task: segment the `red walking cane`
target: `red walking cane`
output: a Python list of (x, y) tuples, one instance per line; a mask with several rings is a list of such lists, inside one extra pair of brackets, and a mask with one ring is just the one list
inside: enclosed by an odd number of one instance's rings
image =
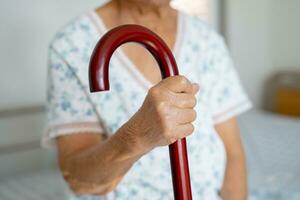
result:
[[(111, 56), (116, 49), (123, 44), (129, 42), (135, 42), (140, 44), (150, 51), (158, 63), (162, 74), (162, 78), (178, 75), (179, 74), (176, 62), (170, 50), (162, 39), (157, 35), (151, 31), (141, 26), (135, 25), (124, 25), (115, 28), (106, 33), (97, 44), (95, 48), (90, 61), (89, 72), (90, 90), (93, 92), (104, 91), (109, 90), (109, 64)], [(170, 159), (172, 175), (174, 196), (175, 200), (192, 200), (192, 196), (191, 189), (189, 172), (187, 151), (186, 144), (186, 138), (177, 141), (169, 146)]]

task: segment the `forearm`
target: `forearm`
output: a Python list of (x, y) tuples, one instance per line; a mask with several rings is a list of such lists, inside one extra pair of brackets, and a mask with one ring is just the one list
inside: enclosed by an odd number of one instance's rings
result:
[(72, 189), (77, 191), (79, 193), (90, 193), (95, 190), (92, 188), (97, 188), (96, 191), (102, 193), (112, 186), (117, 184), (137, 160), (146, 152), (142, 149), (138, 149), (133, 146), (135, 146), (129, 136), (135, 133), (129, 133), (130, 129), (122, 127), (112, 136), (105, 141), (98, 144), (82, 150), (67, 157), (61, 167), (63, 175), (70, 185)]
[(118, 183), (136, 161), (142, 156), (154, 148), (168, 145), (179, 139), (186, 137), (193, 133), (194, 127), (192, 123), (196, 118), (196, 112), (194, 108), (197, 102), (195, 95), (199, 89), (198, 84), (192, 84), (189, 80), (182, 76), (175, 76), (165, 79), (150, 89), (141, 107), (130, 120), (126, 123), (111, 137), (104, 141), (95, 134), (85, 134), (74, 136), (71, 135), (58, 138), (59, 159), (61, 170), (66, 180), (74, 191), (79, 194), (104, 194), (114, 189)]
[(246, 200), (248, 195), (247, 188), (247, 174), (246, 169), (245, 158), (244, 153), (240, 153), (237, 155), (228, 155), (227, 163), (224, 181), (223, 187), (221, 193), (222, 199), (225, 200)]

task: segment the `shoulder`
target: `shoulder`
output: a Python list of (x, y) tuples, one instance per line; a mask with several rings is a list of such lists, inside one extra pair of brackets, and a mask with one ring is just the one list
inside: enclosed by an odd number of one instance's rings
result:
[[(201, 74), (201, 80), (210, 87), (219, 79), (222, 73), (229, 70), (232, 71), (233, 65), (231, 57), (224, 39), (214, 28), (214, 27), (202, 20), (197, 17), (185, 15), (184, 40), (183, 47), (184, 45), (184, 53), (183, 64), (190, 67), (188, 68), (193, 70), (194, 74)], [(185, 74), (191, 74), (190, 70)]]
[(54, 36), (49, 45), (48, 55), (49, 67), (51, 70), (55, 70), (51, 64), (55, 63), (59, 63), (62, 67), (64, 71), (57, 71), (63, 76), (71, 74), (79, 80), (81, 84), (87, 87), (88, 83), (88, 66), (91, 55), (95, 45), (100, 37), (97, 29), (89, 12), (75, 18), (62, 27)]
[(74, 46), (82, 45), (90, 42), (90, 40), (94, 39), (97, 34), (97, 31), (94, 25), (91, 12), (88, 12), (76, 17), (75, 18), (71, 20), (58, 30), (52, 38), (49, 44), (49, 48), (53, 48), (58, 50), (61, 49), (74, 48)]
[(206, 52), (208, 50), (212, 50), (217, 48), (225, 45), (224, 39), (222, 35), (216, 31), (214, 27), (205, 21), (198, 17), (189, 15), (183, 14), (186, 22), (185, 25), (187, 30), (188, 30), (187, 34), (189, 35), (189, 39), (191, 43), (197, 43), (205, 48)]
[(185, 15), (186, 19), (186, 31), (185, 32), (188, 36), (186, 40), (186, 45), (191, 47), (192, 51), (194, 51), (197, 56), (198, 61), (200, 57), (202, 61), (198, 64), (202, 66), (200, 68), (211, 69), (208, 71), (213, 72), (215, 68), (218, 72), (222, 67), (227, 66), (231, 66), (231, 56), (224, 38), (221, 34), (217, 32), (213, 26), (202, 20), (198, 17)]

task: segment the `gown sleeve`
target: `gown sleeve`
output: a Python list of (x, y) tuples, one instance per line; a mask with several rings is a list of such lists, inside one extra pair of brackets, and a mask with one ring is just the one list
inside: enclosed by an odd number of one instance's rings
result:
[(230, 55), (226, 45), (222, 37), (216, 34), (213, 38), (210, 44), (208, 52), (208, 61), (211, 66), (215, 71), (215, 79), (212, 84), (211, 101), (211, 108), (212, 112), (213, 120), (215, 124), (223, 122), (244, 112), (250, 109), (252, 105), (243, 87), (239, 77), (235, 69)]
[(47, 147), (55, 146), (55, 138), (64, 135), (82, 133), (92, 133), (99, 134), (103, 133), (103, 128), (99, 122), (99, 117), (97, 112), (90, 100), (88, 96), (75, 72), (68, 66), (62, 55), (58, 54), (54, 49), (50, 47), (48, 60), (47, 103), (47, 123), (44, 134), (42, 138), (42, 146)]

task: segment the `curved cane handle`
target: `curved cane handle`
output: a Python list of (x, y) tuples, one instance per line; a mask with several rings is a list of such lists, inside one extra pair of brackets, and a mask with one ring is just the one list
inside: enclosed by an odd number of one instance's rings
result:
[[(135, 25), (124, 25), (115, 28), (105, 34), (97, 44), (94, 50), (90, 61), (89, 72), (90, 90), (93, 92), (109, 90), (109, 63), (112, 55), (117, 48), (123, 44), (129, 42), (135, 42), (140, 44), (150, 51), (158, 63), (162, 74), (162, 78), (177, 75), (179, 74), (176, 62), (172, 53), (170, 50), (161, 38), (151, 31), (141, 26)], [(185, 137), (184, 139), (179, 140), (169, 146), (170, 157), (172, 173), (174, 196), (176, 200), (191, 200), (192, 198), (187, 154)]]

